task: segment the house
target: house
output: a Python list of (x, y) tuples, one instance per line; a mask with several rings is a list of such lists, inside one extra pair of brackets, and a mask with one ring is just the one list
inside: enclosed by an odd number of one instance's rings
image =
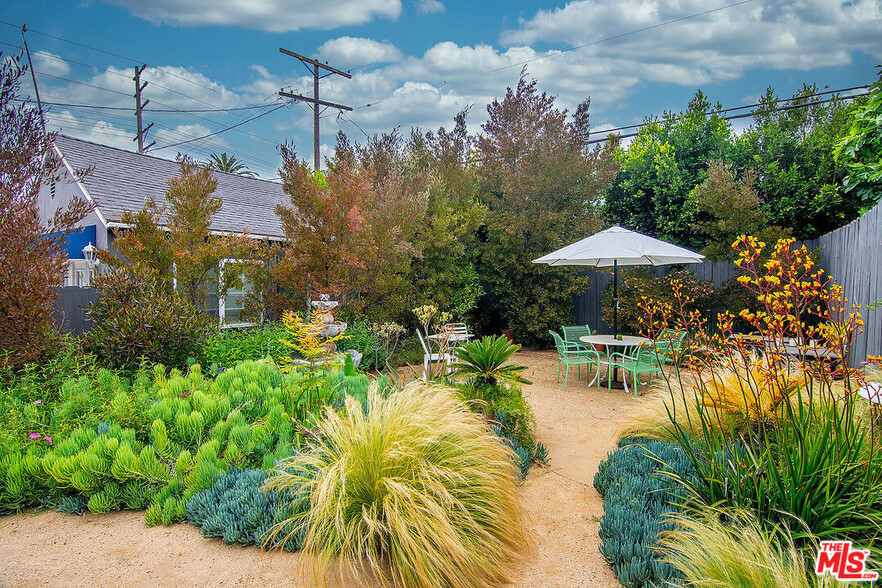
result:
[[(120, 221), (124, 212), (141, 210), (148, 198), (154, 198), (160, 206), (167, 205), (164, 197), (168, 179), (179, 175), (179, 166), (176, 162), (64, 136), (57, 135), (54, 148), (62, 162), (61, 181), (42, 188), (40, 195), (40, 213), (45, 222), (57, 209), (65, 207), (75, 194), (96, 204), (94, 211), (79, 223), (80, 230), (70, 236), (66, 245), (69, 261), (69, 268), (64, 286), (89, 286), (95, 268), (83, 251), (89, 245), (113, 252), (114, 237), (129, 227)], [(219, 233), (248, 234), (255, 238), (284, 241), (285, 236), (274, 207), (287, 199), (279, 183), (230, 174), (215, 172), (217, 187), (214, 195), (222, 199), (222, 207), (212, 222), (211, 231)], [(241, 301), (248, 289), (247, 284), (243, 290), (228, 292), (225, 298), (217, 298), (217, 315), (222, 325), (240, 324)], [(82, 179), (74, 177), (74, 171), (93, 167), (92, 172)], [(215, 309), (206, 309), (214, 315)]]

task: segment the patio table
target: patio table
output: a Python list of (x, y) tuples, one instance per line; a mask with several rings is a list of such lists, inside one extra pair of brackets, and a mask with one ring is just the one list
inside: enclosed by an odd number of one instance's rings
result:
[(857, 391), (857, 394), (875, 404), (882, 404), (882, 383), (873, 382), (869, 382)]
[[(841, 359), (838, 353), (827, 348), (823, 347), (817, 347), (813, 345), (806, 349), (802, 349), (795, 343), (795, 339), (791, 338), (786, 339), (771, 343), (778, 349), (789, 355), (797, 358), (802, 357), (806, 359), (818, 359), (829, 362), (834, 365)], [(731, 334), (728, 338), (735, 341), (742, 341), (752, 347), (759, 349), (765, 346), (769, 339), (761, 335), (752, 333), (750, 334)]]
[[(612, 335), (589, 335), (578, 338), (583, 342), (592, 345), (602, 345), (610, 347), (621, 347), (623, 352), (628, 348), (654, 343), (651, 339), (638, 336), (632, 336), (622, 335), (617, 338)], [(619, 370), (615, 367), (613, 375), (613, 379), (610, 385), (615, 388), (620, 389), (626, 388), (624, 382), (619, 380), (618, 375)], [(602, 380), (600, 386), (607, 385), (607, 380)], [(609, 373), (606, 378), (609, 379)], [(592, 381), (589, 386), (595, 382)]]
[(452, 332), (450, 333), (437, 333), (429, 336), (429, 339), (435, 343), (440, 350), (445, 339), (446, 339), (448, 351), (451, 355), (451, 360), (456, 362), (456, 357), (452, 355), (453, 351), (461, 344), (468, 341), (474, 337), (474, 335), (470, 333), (460, 333)]
[(449, 343), (459, 343), (467, 341), (474, 337), (474, 335), (469, 333), (456, 333), (442, 334), (440, 333), (438, 334), (429, 335), (429, 338), (437, 342), (446, 338)]

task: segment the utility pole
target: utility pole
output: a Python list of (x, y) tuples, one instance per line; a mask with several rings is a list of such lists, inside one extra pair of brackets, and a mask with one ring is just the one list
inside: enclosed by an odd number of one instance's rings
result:
[(142, 125), (142, 112), (149, 102), (149, 99), (142, 102), (141, 97), (141, 93), (148, 84), (148, 82), (141, 83), (140, 77), (146, 66), (146, 64), (139, 67), (135, 66), (135, 73), (133, 80), (135, 83), (135, 92), (134, 97), (136, 101), (136, 107), (135, 114), (137, 121), (137, 135), (133, 140), (138, 142), (138, 153), (143, 154), (156, 143), (153, 141), (145, 147), (144, 140), (146, 134), (153, 125), (152, 121), (145, 129)]
[[(348, 111), (352, 111), (351, 107), (335, 103), (319, 100), (319, 79), (335, 74), (351, 79), (351, 74), (288, 50), (280, 47), (279, 51), (284, 54), (298, 59), (309, 69), (313, 76), (314, 93), (312, 98), (299, 95), (288, 92), (280, 91), (279, 96), (291, 98), (312, 104), (313, 111), (314, 135), (314, 171), (320, 171), (320, 141), (319, 122), (321, 111), (320, 106), (328, 107)], [(320, 76), (320, 68), (329, 71), (326, 75)]]
[(25, 33), (27, 32), (26, 25), (23, 24), (21, 30), (24, 46), (28, 61), (29, 68), (31, 72), (32, 79), (38, 107), (43, 134), (46, 135), (46, 127), (44, 113), (35, 76), (35, 72), (32, 64), (31, 57), (27, 43)]

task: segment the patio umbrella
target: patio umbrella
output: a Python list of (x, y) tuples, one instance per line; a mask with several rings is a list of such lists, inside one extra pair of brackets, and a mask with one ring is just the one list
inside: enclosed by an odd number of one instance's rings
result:
[(681, 247), (615, 225), (610, 228), (600, 232), (534, 260), (533, 263), (545, 263), (551, 265), (574, 265), (596, 267), (614, 267), (614, 336), (618, 336), (617, 325), (618, 298), (617, 291), (617, 271), (619, 265), (662, 265), (684, 263), (699, 263), (704, 261), (704, 256)]

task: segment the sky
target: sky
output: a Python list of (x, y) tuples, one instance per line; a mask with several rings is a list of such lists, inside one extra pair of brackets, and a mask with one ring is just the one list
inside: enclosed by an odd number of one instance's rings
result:
[[(646, 117), (681, 111), (699, 89), (726, 109), (753, 104), (770, 85), (780, 97), (790, 97), (806, 83), (828, 91), (874, 83), (882, 57), (882, 0), (562, 0), (538, 3), (519, 0), (141, 0), (24, 1), (0, 0), (0, 49), (5, 57), (23, 48), (23, 23), (41, 98), (49, 107), (49, 127), (68, 135), (129, 150), (137, 149), (133, 69), (144, 64), (144, 125), (154, 123), (147, 135), (151, 155), (173, 159), (179, 152), (206, 161), (211, 153), (231, 154), (265, 179), (278, 179), (278, 144), (292, 142), (299, 157), (313, 164), (312, 106), (278, 97), (279, 90), (312, 96), (312, 73), (298, 60), (279, 52), (281, 47), (352, 73), (351, 80), (332, 73), (320, 81), (320, 99), (351, 106), (352, 112), (326, 108), (320, 121), (322, 157), (332, 157), (336, 133), (341, 130), (354, 142), (398, 128), (406, 136), (413, 126), (428, 130), (452, 126), (455, 113), (471, 106), (467, 121), (476, 134), (487, 119), (487, 105), (516, 85), (523, 69), (541, 90), (557, 97), (557, 106), (571, 110), (589, 96), (593, 137), (603, 137), (603, 130), (642, 122)], [(28, 76), (22, 93), (33, 99), (35, 90)], [(751, 121), (732, 121), (737, 133)]]

